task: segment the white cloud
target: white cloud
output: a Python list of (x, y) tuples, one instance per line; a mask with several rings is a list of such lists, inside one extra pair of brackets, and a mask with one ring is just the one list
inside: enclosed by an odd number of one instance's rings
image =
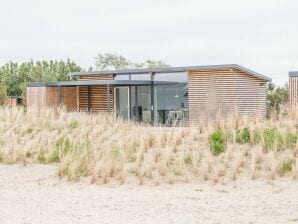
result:
[(296, 12), (298, 2), (293, 0), (261, 0), (240, 1), (232, 0), (221, 1), (171, 0), (150, 0), (140, 1), (134, 0), (120, 1), (88, 0), (84, 1), (72, 0), (25, 0), (11, 0), (1, 3), (0, 26), (0, 65), (8, 61), (23, 61), (32, 58), (36, 60), (43, 59), (64, 59), (68, 57), (75, 60), (84, 67), (93, 66), (93, 58), (99, 51), (118, 52), (134, 60), (143, 60), (148, 58), (161, 59), (173, 65), (194, 65), (232, 63), (237, 63), (272, 77), (274, 82), (281, 84), (287, 81), (288, 70), (298, 70), (298, 16)]

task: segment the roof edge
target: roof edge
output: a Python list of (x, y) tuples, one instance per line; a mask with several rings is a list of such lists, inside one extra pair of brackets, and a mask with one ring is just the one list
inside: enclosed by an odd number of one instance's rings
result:
[(97, 71), (89, 72), (73, 72), (69, 75), (73, 77), (78, 76), (83, 76), (104, 75), (108, 75), (119, 74), (123, 75), (128, 74), (144, 74), (152, 72), (157, 73), (174, 73), (190, 71), (195, 70), (216, 69), (225, 68), (234, 68), (239, 69), (248, 73), (254, 76), (265, 80), (270, 82), (273, 80), (272, 79), (266, 76), (259, 73), (253, 71), (237, 64), (224, 64), (220, 65), (213, 65), (195, 66), (173, 67), (154, 68), (150, 69), (138, 69), (116, 70)]
[(298, 71), (290, 71), (289, 73), (289, 77), (298, 77)]

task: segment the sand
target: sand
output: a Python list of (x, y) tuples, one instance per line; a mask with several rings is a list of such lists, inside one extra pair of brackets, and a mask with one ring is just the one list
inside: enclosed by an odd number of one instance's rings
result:
[(196, 182), (185, 184), (181, 184), (153, 186), (147, 185), (140, 186), (131, 184), (122, 186), (114, 185), (92, 185), (86, 180), (75, 183), (59, 179), (56, 174), (58, 168), (54, 165), (0, 165), (0, 224), (20, 223), (25, 224), (38, 223), (61, 223), (65, 224), (84, 223), (90, 224), (95, 223), (184, 223), (188, 224), (197, 223), (298, 223), (298, 181), (284, 179), (272, 181), (243, 179), (223, 185), (213, 185), (209, 183), (202, 183)]

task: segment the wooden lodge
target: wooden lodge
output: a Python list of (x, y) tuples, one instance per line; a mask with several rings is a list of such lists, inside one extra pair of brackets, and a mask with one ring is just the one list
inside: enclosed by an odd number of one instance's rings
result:
[(35, 83), (27, 84), (27, 106), (40, 108), (45, 107), (55, 107), (64, 106), (68, 111), (87, 112), (113, 112), (127, 120), (134, 120), (155, 125), (168, 125), (179, 124), (195, 126), (204, 119), (213, 117), (220, 112), (220, 116), (226, 116), (237, 111), (238, 116), (253, 116), (257, 113), (264, 117), (266, 113), (266, 83), (272, 79), (236, 64), (224, 65), (198, 66), (145, 69), (118, 70), (70, 73), (72, 77), (77, 79), (76, 81)]

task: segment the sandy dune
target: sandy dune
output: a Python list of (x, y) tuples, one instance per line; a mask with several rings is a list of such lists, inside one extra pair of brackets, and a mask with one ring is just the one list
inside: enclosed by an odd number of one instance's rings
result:
[(189, 224), (194, 223), (298, 223), (298, 181), (291, 181), (281, 180), (272, 182), (240, 180), (234, 183), (230, 183), (225, 186), (220, 185), (214, 186), (208, 183), (198, 183), (152, 186), (137, 186), (133, 185), (113, 186), (91, 185), (85, 181), (78, 183), (73, 183), (57, 178), (55, 165), (29, 165), (25, 167), (20, 165), (0, 165), (0, 222), (9, 224), (16, 223), (28, 224), (35, 223), (89, 223), (185, 223)]

